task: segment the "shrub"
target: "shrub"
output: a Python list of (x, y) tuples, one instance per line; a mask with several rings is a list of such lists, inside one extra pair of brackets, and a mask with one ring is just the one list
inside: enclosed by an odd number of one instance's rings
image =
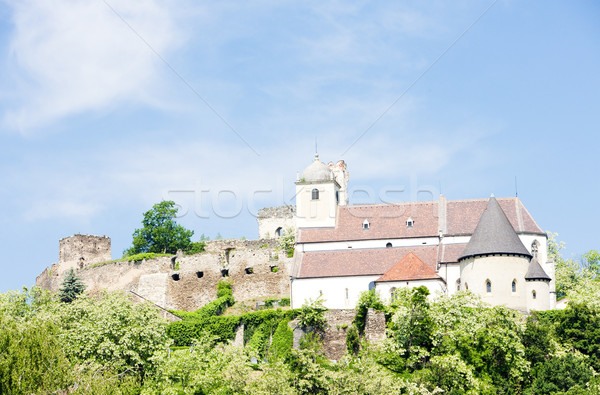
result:
[(346, 342), (348, 353), (354, 355), (358, 354), (360, 347), (360, 338), (358, 328), (354, 324), (348, 329), (346, 337)]
[(304, 303), (300, 310), (299, 317), (299, 325), (304, 329), (311, 327), (315, 329), (323, 330), (327, 324), (324, 314), (327, 310), (324, 306), (324, 300), (319, 297), (315, 300), (309, 299)]
[(279, 302), (280, 306), (290, 306), (290, 298), (281, 298)]
[(529, 394), (540, 394), (561, 393), (570, 389), (580, 388), (585, 388), (586, 384), (593, 378), (594, 372), (584, 357), (574, 355), (572, 352), (559, 357), (553, 357), (538, 365), (534, 370), (533, 374), (535, 378), (532, 383)]
[(357, 328), (360, 335), (364, 334), (364, 331), (366, 323), (366, 318), (369, 308), (373, 308), (379, 311), (384, 311), (385, 307), (378, 294), (373, 291), (365, 291), (367, 292), (362, 292), (356, 307), (357, 312), (355, 317), (353, 323)]
[(270, 352), (271, 359), (274, 360), (280, 359), (285, 361), (288, 360), (293, 344), (293, 332), (289, 326), (289, 320), (284, 318), (279, 323), (273, 335), (271, 347)]

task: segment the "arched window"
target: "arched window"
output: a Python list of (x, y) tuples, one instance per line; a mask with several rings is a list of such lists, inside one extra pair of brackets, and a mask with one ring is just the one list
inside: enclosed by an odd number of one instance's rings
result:
[(512, 292), (515, 293), (516, 293), (516, 280), (515, 278), (512, 282)]
[(312, 200), (318, 200), (319, 198), (319, 190), (315, 188), (312, 191)]
[(278, 237), (282, 235), (282, 227), (278, 227), (275, 232), (275, 235)]
[(395, 295), (396, 293), (396, 288), (394, 287), (393, 286), (390, 290), (390, 299), (391, 301), (395, 301), (396, 297)]
[(465, 289), (468, 290), (469, 289), (468, 284), (469, 283), (465, 283)]
[(459, 278), (456, 282), (456, 290), (459, 291), (460, 291), (460, 280)]
[(363, 230), (369, 230), (370, 226), (370, 224), (368, 220), (366, 218), (363, 223)]
[(531, 252), (534, 259), (538, 259), (538, 254), (539, 244), (537, 240), (534, 240), (534, 241), (531, 246)]
[(392, 244), (393, 243), (389, 242), (386, 244), (386, 248), (392, 248)]
[(348, 288), (345, 288), (345, 300), (348, 301), (349, 299), (349, 292)]
[(486, 291), (487, 293), (491, 293), (492, 291), (492, 285), (490, 280), (488, 280), (490, 279), (486, 280)]
[(335, 194), (336, 198), (336, 202), (339, 203), (339, 191), (336, 191)]
[(532, 298), (535, 299), (536, 299), (537, 295), (535, 290), (533, 290), (532, 293)]

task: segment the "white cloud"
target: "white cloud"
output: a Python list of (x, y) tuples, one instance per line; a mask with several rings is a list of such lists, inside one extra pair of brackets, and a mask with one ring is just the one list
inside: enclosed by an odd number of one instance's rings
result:
[(12, 61), (16, 66), (14, 79), (18, 81), (15, 89), (16, 105), (5, 114), (5, 122), (12, 127), (23, 131), (44, 125), (58, 119), (89, 110), (100, 110), (117, 106), (124, 100), (147, 102), (155, 101), (151, 94), (157, 89), (159, 72), (165, 67), (153, 52), (113, 11), (111, 7), (160, 54), (165, 56), (181, 43), (182, 35), (166, 2), (158, 0), (118, 0), (96, 1), (79, 0), (71, 1), (19, 0), (7, 2), (13, 9), (14, 32), (10, 44)]

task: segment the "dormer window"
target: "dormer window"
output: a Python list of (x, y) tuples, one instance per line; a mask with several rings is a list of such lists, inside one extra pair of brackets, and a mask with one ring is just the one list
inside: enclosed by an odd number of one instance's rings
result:
[(409, 217), (406, 222), (407, 229), (408, 228), (413, 228), (414, 224), (414, 220), (410, 217)]
[(369, 230), (370, 226), (370, 224), (368, 220), (366, 218), (363, 223), (363, 230)]
[(312, 190), (312, 200), (318, 200), (319, 198), (319, 190), (315, 188), (315, 189)]

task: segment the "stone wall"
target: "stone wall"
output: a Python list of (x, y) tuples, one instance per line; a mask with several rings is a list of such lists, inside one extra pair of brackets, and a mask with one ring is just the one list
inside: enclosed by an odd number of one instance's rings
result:
[(109, 237), (77, 234), (76, 235), (64, 238), (59, 241), (59, 267), (57, 268), (61, 273), (71, 268), (82, 268), (86, 266), (100, 262), (111, 260), (111, 241)]
[(278, 207), (274, 207), (264, 208), (258, 211), (258, 217), (257, 217), (259, 232), (259, 237), (262, 239), (276, 238), (283, 234), (282, 232), (286, 232), (290, 229), (296, 230), (296, 223), (295, 219), (296, 211), (296, 206), (280, 206)]
[[(347, 350), (346, 342), (347, 330), (351, 326), (356, 314), (356, 310), (350, 309), (340, 309), (338, 310), (329, 310), (325, 312), (324, 317), (327, 321), (327, 327), (323, 334), (323, 350), (326, 357), (332, 360), (338, 360), (346, 354)], [(386, 335), (386, 330), (385, 317), (383, 313), (369, 308), (366, 319), (365, 338), (369, 343), (373, 344), (384, 339)], [(300, 342), (300, 338), (307, 333), (298, 326), (298, 320), (292, 320), (290, 325), (294, 333), (294, 347), (298, 349)]]
[[(216, 298), (216, 285), (221, 280), (231, 281), (234, 299), (242, 301), (270, 297), (290, 297), (289, 274), (293, 260), (277, 250), (276, 240), (217, 240), (207, 243), (207, 252), (200, 254), (188, 256), (181, 254), (171, 257), (163, 257), (141, 262), (118, 262), (103, 264), (95, 267), (89, 266), (76, 269), (78, 275), (87, 286), (88, 291), (97, 292), (103, 289), (131, 291), (163, 308), (181, 310), (194, 310), (208, 303)], [(50, 269), (46, 269), (36, 280), (37, 285), (57, 292), (64, 278), (64, 271), (58, 270), (60, 265), (54, 264)]]

